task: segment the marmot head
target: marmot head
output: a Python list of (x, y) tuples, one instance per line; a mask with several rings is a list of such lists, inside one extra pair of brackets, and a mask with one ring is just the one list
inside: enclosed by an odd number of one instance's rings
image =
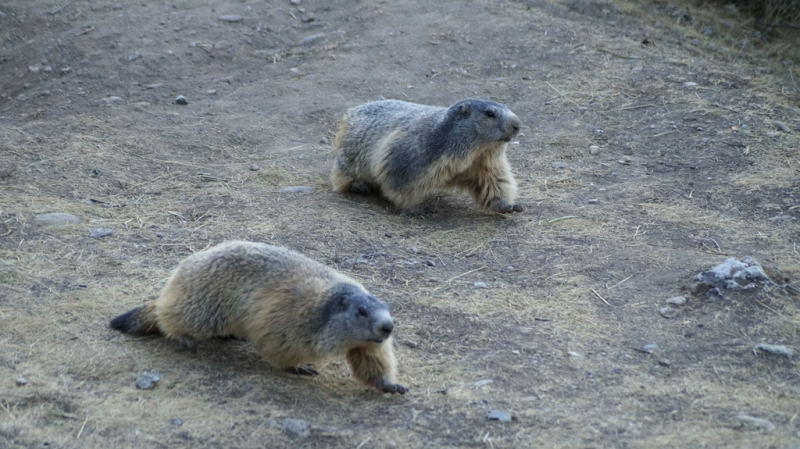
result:
[(391, 335), (394, 326), (388, 305), (365, 291), (357, 285), (346, 283), (339, 283), (330, 290), (328, 298), (323, 309), (322, 316), (324, 333), (329, 343), (346, 348), (363, 345), (367, 343), (380, 344)]
[(521, 121), (506, 105), (490, 101), (477, 99), (466, 99), (456, 103), (449, 108), (448, 113), (459, 122), (457, 126), (463, 129), (465, 128), (473, 134), (478, 141), (485, 142), (508, 142), (520, 132)]

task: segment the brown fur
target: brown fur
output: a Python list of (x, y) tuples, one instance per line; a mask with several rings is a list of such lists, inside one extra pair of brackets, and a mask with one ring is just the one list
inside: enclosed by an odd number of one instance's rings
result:
[(215, 337), (232, 336), (248, 340), (254, 343), (265, 360), (278, 370), (303, 370), (303, 365), (320, 361), (335, 355), (347, 356), (355, 378), (382, 391), (405, 393), (406, 388), (395, 384), (396, 365), (391, 336), (377, 343), (361, 337), (373, 337), (374, 329), (364, 329), (362, 324), (343, 322), (349, 318), (344, 312), (336, 317), (335, 327), (327, 307), (338, 286), (346, 285), (356, 299), (370, 297), (365, 304), (373, 316), (362, 319), (392, 323), (386, 305), (368, 294), (358, 282), (332, 269), (288, 249), (258, 243), (234, 241), (224, 243), (194, 254), (181, 262), (168, 280), (159, 297), (154, 303), (135, 309), (113, 320), (112, 327), (127, 333), (139, 335), (158, 332), (192, 349), (196, 341)]

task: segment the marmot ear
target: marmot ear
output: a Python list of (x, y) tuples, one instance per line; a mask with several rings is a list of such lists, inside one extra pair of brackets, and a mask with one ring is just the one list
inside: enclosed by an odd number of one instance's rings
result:
[(460, 117), (466, 117), (470, 115), (471, 109), (468, 103), (463, 103), (458, 106), (457, 110), (459, 118)]

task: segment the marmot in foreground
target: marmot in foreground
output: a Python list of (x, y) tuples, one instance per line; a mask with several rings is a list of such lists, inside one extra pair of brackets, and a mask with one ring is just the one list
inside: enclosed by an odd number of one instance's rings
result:
[(408, 388), (395, 383), (396, 366), (391, 337), (393, 322), (388, 305), (369, 294), (361, 284), (338, 272), (289, 249), (260, 243), (229, 241), (196, 253), (183, 260), (174, 271), (155, 302), (132, 310), (112, 320), (110, 327), (132, 335), (161, 334), (176, 340), (189, 349), (194, 349), (195, 341), (218, 337), (237, 337), (253, 342), (263, 357), (275, 368), (298, 374), (318, 374), (309, 364), (336, 355), (345, 355), (355, 378), (383, 392), (404, 394)]
[(334, 141), (334, 149), (340, 151), (331, 175), (334, 190), (342, 192), (349, 191), (366, 193), (377, 189), (398, 208), (407, 209), (418, 204), (431, 194), (444, 189), (459, 188), (470, 193), (479, 207), (485, 210), (503, 213), (519, 212), (524, 209), (515, 203), (517, 187), (505, 154), (508, 142), (520, 131), (520, 119), (504, 105), (487, 100), (467, 99), (458, 102), (448, 108), (423, 105), (395, 100), (388, 100), (369, 103), (348, 110), (341, 120)]

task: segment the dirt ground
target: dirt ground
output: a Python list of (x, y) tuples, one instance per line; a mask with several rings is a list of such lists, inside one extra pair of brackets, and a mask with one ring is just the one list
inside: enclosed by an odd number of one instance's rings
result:
[[(375, 0), (223, 0), (213, 1), (11, 0), (0, 7), (0, 448), (263, 448), (294, 447), (657, 448), (797, 448), (800, 443), (800, 372), (796, 359), (754, 354), (752, 346), (764, 342), (800, 349), (800, 299), (787, 288), (773, 288), (750, 297), (715, 300), (690, 294), (693, 276), (729, 257), (754, 256), (782, 284), (800, 277), (800, 61), (774, 56), (798, 41), (763, 42), (732, 7), (703, 11), (677, 2), (585, 0)], [(344, 361), (332, 361), (313, 379), (272, 371), (245, 341), (208, 341), (194, 355), (161, 338), (133, 338), (108, 329), (109, 319), (156, 296), (170, 270), (186, 255), (226, 239), (249, 239), (288, 246), (350, 274), (391, 305), (397, 321), (396, 347), (406, 396), (379, 395), (351, 379)], [(335, 123), (346, 108), (385, 97), (445, 106), (468, 96), (505, 102), (524, 122), (523, 132), (508, 150), (526, 212), (508, 217), (477, 212), (465, 194), (442, 194), (423, 215), (401, 214), (379, 198), (332, 193), (327, 178), (333, 157), (329, 143)], [(36, 214), (66, 211), (82, 222), (54, 227), (35, 222)], [(163, 379), (154, 390), (138, 390), (134, 380), (143, 372), (158, 372)], [(309, 435), (295, 435), (286, 430), (286, 418), (307, 420)], [(666, 298), (686, 294), (688, 302), (662, 317)], [(513, 414), (511, 423), (487, 420), (490, 409)], [(281, 187), (313, 186), (311, 193), (284, 193)], [(90, 238), (93, 228), (112, 229), (110, 237)], [(742, 414), (770, 421), (770, 426), (736, 418)], [(659, 346), (651, 353), (638, 351), (645, 343)], [(176, 95), (185, 95), (189, 105), (175, 105)], [(242, 21), (219, 20), (224, 15), (241, 15)]]

